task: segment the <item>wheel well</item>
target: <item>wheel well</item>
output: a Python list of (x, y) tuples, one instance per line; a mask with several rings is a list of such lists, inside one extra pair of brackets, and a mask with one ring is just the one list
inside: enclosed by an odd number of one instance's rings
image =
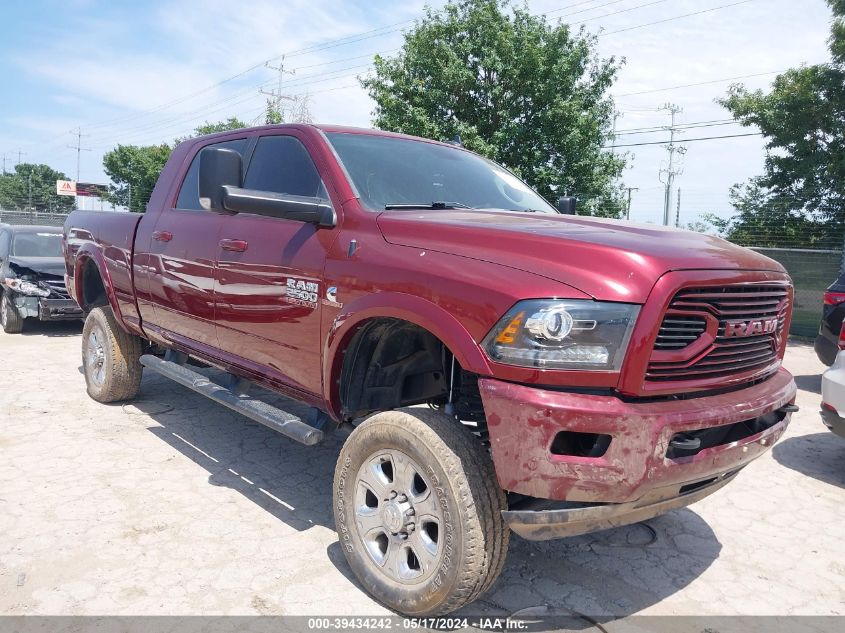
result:
[(355, 418), (369, 413), (422, 403), (444, 397), (448, 393), (447, 358), (451, 361), (451, 354), (438, 338), (418, 325), (396, 318), (380, 318), (368, 321), (358, 330), (345, 350), (340, 386), (342, 411), (345, 418)]
[(85, 262), (82, 274), (82, 284), (80, 301), (82, 309), (88, 312), (94, 308), (109, 304), (105, 287), (99, 271), (94, 261), (89, 259)]

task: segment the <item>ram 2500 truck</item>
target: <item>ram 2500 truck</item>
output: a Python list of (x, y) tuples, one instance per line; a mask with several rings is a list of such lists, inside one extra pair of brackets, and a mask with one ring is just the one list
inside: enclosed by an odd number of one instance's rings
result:
[[(144, 366), (301, 442), (312, 445), (337, 428), (352, 429), (339, 453), (333, 487), (333, 506), (340, 543), (354, 575), (375, 598), (398, 612), (413, 615), (448, 614), (490, 589), (503, 565), (511, 531), (534, 541), (570, 536), (635, 522), (693, 503), (723, 487), (782, 435), (794, 410), (796, 386), (782, 365), (791, 315), (792, 283), (782, 267), (771, 259), (708, 235), (560, 213), (508, 170), (459, 147), (396, 134), (331, 126), (283, 125), (239, 130), (191, 139), (178, 146), (161, 174), (144, 214), (72, 212), (64, 227), (67, 286), (87, 315), (81, 346), (88, 394), (100, 403), (131, 399), (139, 390)], [(298, 417), (258, 399), (250, 386), (260, 385), (310, 406), (310, 415)], [(225, 379), (212, 379), (188, 365), (188, 359), (223, 369)]]

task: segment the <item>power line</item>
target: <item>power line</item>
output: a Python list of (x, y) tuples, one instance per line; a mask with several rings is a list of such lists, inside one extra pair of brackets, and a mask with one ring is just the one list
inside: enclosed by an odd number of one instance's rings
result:
[[(686, 124), (679, 124), (674, 127), (678, 130), (685, 130), (732, 125), (740, 125), (741, 123), (733, 119), (729, 120), (696, 123)], [(620, 130), (614, 133), (617, 135), (627, 135), (650, 134), (665, 130), (666, 126), (657, 126), (653, 127), (625, 130)]]
[[(750, 133), (740, 134), (693, 138), (684, 140), (684, 143), (735, 138), (758, 136), (762, 136), (762, 133), (759, 132), (755, 133)], [(618, 145), (614, 146), (617, 148), (622, 147), (632, 147), (656, 145), (664, 145), (668, 142), (664, 140), (665, 141), (647, 142)], [(601, 149), (611, 149), (611, 146), (606, 146)]]
[[(577, 24), (582, 24), (593, 20), (617, 15), (663, 3), (664, 3), (670, 0), (654, 0), (654, 1), (646, 3), (604, 14), (587, 18), (580, 22), (575, 23)], [(565, 17), (579, 13), (612, 5), (619, 2), (611, 2), (607, 4), (602, 5), (570, 14), (567, 14), (560, 17)]]
[(675, 86), (659, 88), (628, 93), (613, 95), (615, 97), (623, 97), (643, 95), (666, 91), (707, 85), (725, 82), (771, 75), (776, 74), (781, 74), (786, 71), (771, 71), (767, 72), (731, 77), (688, 84), (684, 84)]
[(727, 4), (677, 16), (647, 23), (642, 24), (599, 34), (599, 37), (620, 33), (674, 21), (680, 19), (699, 15), (752, 2), (754, 0), (740, 0), (737, 2)]

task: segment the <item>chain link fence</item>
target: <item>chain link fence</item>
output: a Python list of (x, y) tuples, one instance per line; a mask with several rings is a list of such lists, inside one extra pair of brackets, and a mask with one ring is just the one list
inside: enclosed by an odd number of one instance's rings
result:
[(823, 296), (825, 289), (839, 277), (843, 264), (843, 250), (835, 250), (779, 248), (752, 248), (756, 251), (781, 263), (791, 276), (794, 284), (795, 293), (791, 334), (806, 337), (815, 337), (818, 331), (823, 305)]
[(0, 224), (52, 226), (62, 227), (68, 214), (63, 214), (34, 211), (6, 210), (0, 208)]

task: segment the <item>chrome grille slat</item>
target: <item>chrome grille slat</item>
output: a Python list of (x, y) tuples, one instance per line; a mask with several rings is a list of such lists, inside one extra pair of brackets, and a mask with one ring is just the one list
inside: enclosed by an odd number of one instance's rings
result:
[(684, 348), (696, 341), (706, 329), (706, 322), (702, 319), (686, 317), (677, 317), (667, 316), (664, 320), (659, 331), (657, 340), (654, 346), (656, 350), (670, 350), (675, 351)]

